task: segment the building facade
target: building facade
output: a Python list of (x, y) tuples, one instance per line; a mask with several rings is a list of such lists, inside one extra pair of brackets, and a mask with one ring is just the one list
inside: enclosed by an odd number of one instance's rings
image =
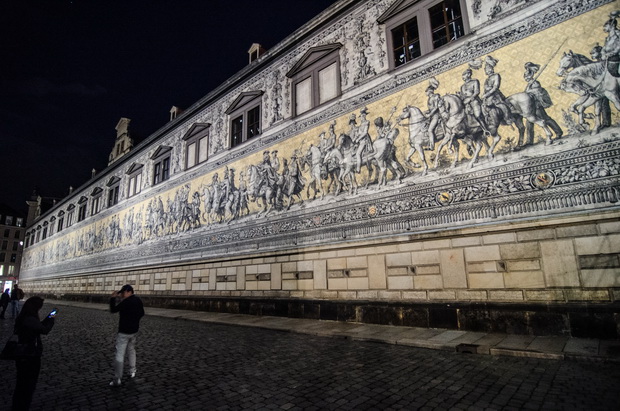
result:
[(0, 204), (0, 232), (2, 236), (0, 239), (0, 282), (1, 292), (7, 288), (11, 288), (17, 282), (19, 275), (23, 249), (26, 227), (26, 219), (23, 214), (5, 205)]
[(64, 199), (28, 227), (21, 279), (26, 291), (66, 298), (96, 299), (129, 282), (150, 305), (184, 306), (217, 311), (515, 333), (616, 337), (620, 331), (620, 195), (619, 73), (620, 44), (617, 3), (607, 0), (556, 1), (404, 0), (340, 0), (254, 61)]

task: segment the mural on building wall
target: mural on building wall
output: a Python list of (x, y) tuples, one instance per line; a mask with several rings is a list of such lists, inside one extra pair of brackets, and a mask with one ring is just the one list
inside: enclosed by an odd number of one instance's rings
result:
[[(579, 50), (568, 48), (564, 32), (571, 29), (571, 21), (551, 30), (553, 43), (527, 53), (511, 54), (504, 49), (482, 56), (456, 68), (436, 75), (379, 101), (375, 101), (292, 138), (285, 143), (242, 159), (208, 175), (201, 176), (87, 227), (59, 238), (42, 252), (29, 252), (23, 265), (34, 267), (130, 245), (137, 245), (165, 238), (176, 238), (190, 232), (208, 232), (212, 228), (289, 215), (312, 207), (369, 197), (375, 192), (383, 192), (465, 172), (482, 163), (487, 167), (515, 158), (528, 150), (526, 155), (536, 155), (544, 146), (566, 144), (567, 138), (586, 139), (617, 123), (620, 110), (620, 78), (617, 61), (620, 57), (620, 33), (617, 27), (618, 12), (612, 11), (592, 45), (579, 38), (570, 43), (581, 46)], [(352, 75), (355, 84), (375, 75), (375, 70), (363, 62), (372, 54), (369, 31), (361, 19), (349, 40), (355, 44)], [(426, 202), (442, 206), (462, 198), (480, 195), (462, 188), (412, 199), (405, 204), (395, 205), (391, 212), (427, 207)], [(277, 108), (287, 104), (286, 91), (271, 86), (279, 84), (280, 72), (273, 72), (267, 82), (273, 99), (263, 120), (273, 123), (282, 119)], [(542, 187), (561, 176), (540, 174), (540, 181), (519, 177), (506, 184), (505, 190), (516, 191)], [(603, 164), (601, 173), (619, 173), (619, 164)], [(223, 136), (220, 123), (213, 139), (221, 142)], [(366, 212), (373, 217), (382, 210), (371, 207)], [(211, 149), (218, 153), (220, 144)]]

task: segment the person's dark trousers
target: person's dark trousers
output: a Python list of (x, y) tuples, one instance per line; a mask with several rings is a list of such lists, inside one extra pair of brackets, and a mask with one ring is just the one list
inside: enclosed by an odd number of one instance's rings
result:
[(12, 411), (25, 411), (29, 410), (38, 379), (41, 366), (41, 357), (31, 357), (29, 358), (16, 360), (17, 373), (15, 390), (13, 396)]
[(2, 312), (0, 314), (0, 318), (5, 318), (5, 313), (8, 306), (8, 304), (3, 306), (2, 307)]

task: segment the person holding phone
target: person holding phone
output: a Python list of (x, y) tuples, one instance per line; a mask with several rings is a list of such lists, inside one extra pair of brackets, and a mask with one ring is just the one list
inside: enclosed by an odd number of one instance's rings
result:
[[(119, 312), (119, 324), (115, 347), (114, 372), (114, 379), (108, 384), (112, 387), (117, 387), (121, 385), (124, 366), (124, 360), (126, 354), (129, 362), (130, 378), (134, 378), (136, 374), (136, 353), (135, 348), (136, 338), (139, 328), (140, 319), (144, 316), (144, 309), (141, 299), (135, 296), (132, 285), (126, 284), (117, 292), (113, 292), (110, 299), (110, 309), (111, 313)], [(118, 298), (120, 298), (120, 302), (116, 303)]]
[(20, 351), (17, 355), (16, 362), (16, 384), (12, 400), (12, 411), (28, 410), (29, 409), (39, 376), (41, 365), (41, 357), (43, 349), (40, 334), (48, 334), (54, 326), (54, 318), (57, 310), (55, 308), (42, 322), (39, 317), (39, 311), (43, 305), (43, 299), (37, 296), (33, 296), (26, 300), (15, 322), (14, 328), (14, 332), (18, 337), (18, 342), (20, 346)]

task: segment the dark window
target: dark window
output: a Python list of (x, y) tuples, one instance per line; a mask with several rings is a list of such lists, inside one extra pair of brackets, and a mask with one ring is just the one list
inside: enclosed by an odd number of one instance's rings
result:
[(10, 229), (5, 229), (4, 232), (4, 237), (9, 237), (10, 235)]
[(231, 147), (235, 147), (243, 142), (243, 116), (239, 116), (231, 121)]
[(417, 19), (415, 17), (402, 25), (392, 30), (394, 66), (397, 67), (403, 64), (421, 56), (420, 40)]
[(86, 216), (86, 204), (83, 204), (79, 206), (78, 215), (78, 222), (84, 220)]
[(251, 138), (260, 134), (260, 107), (256, 106), (247, 112), (247, 139)]
[(446, 0), (430, 8), (429, 12), (432, 34), (433, 48), (438, 48), (464, 35), (464, 28), (460, 5), (458, 0)]
[(240, 94), (231, 105), (226, 112), (230, 117), (230, 149), (261, 134), (261, 102), (260, 98), (263, 93), (262, 91), (253, 91), (251, 92), (245, 92)]
[(11, 254), (11, 258), (10, 261), (11, 263), (15, 263), (17, 258), (17, 254)]
[(2, 242), (2, 248), (0, 249), (4, 250), (7, 250), (8, 246), (8, 242), (9, 241), (5, 240), (3, 241)]
[(429, 0), (423, 1), (405, 0), (396, 2), (378, 18), (378, 22), (385, 25), (388, 46), (388, 50), (391, 54), (390, 59), (390, 68), (397, 68), (412, 61), (465, 35), (468, 30), (467, 21), (463, 13), (465, 0)]
[(110, 207), (118, 203), (119, 199), (119, 193), (120, 185), (116, 185), (108, 189), (108, 198), (107, 207)]
[(64, 218), (63, 216), (60, 216), (58, 219), (57, 231), (59, 232), (62, 231), (63, 228)]
[(170, 176), (170, 157), (166, 157), (159, 160), (155, 163), (154, 168), (153, 184), (155, 185), (159, 183), (167, 180)]

